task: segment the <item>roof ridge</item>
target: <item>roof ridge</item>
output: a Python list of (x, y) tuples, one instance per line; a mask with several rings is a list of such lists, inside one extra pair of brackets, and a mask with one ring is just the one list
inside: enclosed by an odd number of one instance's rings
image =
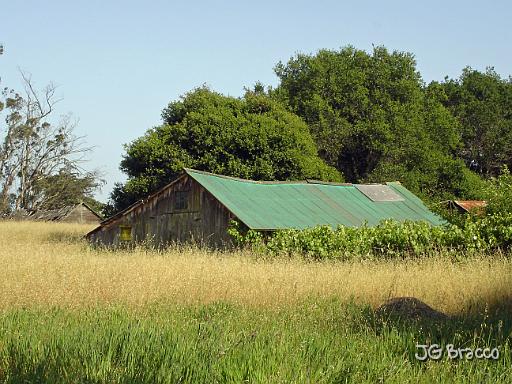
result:
[(225, 179), (242, 182), (257, 184), (271, 185), (274, 184), (300, 184), (304, 185), (311, 184), (330, 185), (337, 186), (348, 186), (369, 185), (379, 185), (383, 186), (396, 183), (400, 184), (400, 181), (377, 183), (353, 183), (335, 182), (318, 180), (314, 179), (296, 180), (256, 180), (246, 179), (238, 177), (230, 176), (189, 168), (184, 167), (183, 169), (185, 173), (189, 174), (194, 173)]
[(255, 180), (247, 179), (231, 176), (223, 175), (205, 171), (198, 170), (190, 168), (183, 168), (186, 174), (195, 173), (224, 179), (255, 184), (271, 185), (288, 184), (297, 184), (302, 185), (315, 184), (322, 185), (345, 186), (372, 185), (386, 185), (391, 182), (379, 183), (355, 183), (335, 182), (312, 179), (298, 180)]
[(81, 205), (85, 206), (88, 209), (95, 215), (100, 219), (103, 220), (103, 216), (101, 215), (87, 203), (83, 201), (81, 201), (73, 208), (79, 207), (77, 206)]
[(308, 184), (307, 180), (266, 180), (268, 181), (260, 180), (254, 180), (218, 174), (213, 173), (189, 168), (184, 168), (184, 171), (188, 174), (195, 173), (226, 179), (234, 181), (250, 183), (255, 184), (264, 184), (268, 185), (275, 184)]
[(313, 179), (306, 179), (306, 182), (309, 184), (329, 185), (338, 186), (353, 186), (357, 184), (349, 183), (335, 182), (325, 181)]

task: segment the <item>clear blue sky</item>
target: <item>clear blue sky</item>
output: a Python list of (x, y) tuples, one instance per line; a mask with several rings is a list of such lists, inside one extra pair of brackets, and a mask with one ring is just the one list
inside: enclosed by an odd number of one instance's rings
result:
[(250, 86), (259, 80), (267, 85), (277, 85), (277, 79), (272, 69), (278, 61), (285, 61), (298, 52), (313, 53), (322, 48), (336, 49), (349, 44), (361, 49), (371, 50), (372, 44), (385, 46), (389, 49), (413, 52), (417, 60), (418, 68), (426, 82), (459, 76), (462, 68), (469, 65), (482, 71), (487, 66), (494, 66), (497, 72), (506, 77), (512, 73), (512, 34), (510, 26), (512, 1), (433, 1), (417, 2), (411, 1), (229, 1), (26, 1), (20, 0), (0, 3), (0, 41), (6, 50), (0, 58), (0, 73), (3, 87), (20, 88), (18, 67), (31, 73), (36, 85), (42, 87), (51, 81), (58, 85), (58, 94), (64, 98), (57, 110), (62, 113), (72, 112), (80, 121), (75, 133), (87, 136), (87, 143), (96, 147), (85, 167), (90, 169), (99, 168), (109, 182), (96, 197), (105, 202), (114, 182), (125, 180), (118, 168), (124, 144), (142, 135), (147, 129), (159, 124), (161, 111), (165, 104), (204, 82), (217, 91), (234, 96), (242, 95), (244, 86)]

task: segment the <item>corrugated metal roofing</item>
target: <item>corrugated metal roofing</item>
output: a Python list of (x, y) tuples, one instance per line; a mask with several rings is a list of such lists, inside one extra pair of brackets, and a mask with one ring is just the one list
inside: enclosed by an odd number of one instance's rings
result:
[(402, 201), (405, 199), (401, 195), (395, 192), (390, 186), (386, 185), (379, 184), (375, 185), (374, 183), (369, 185), (356, 185), (356, 188), (371, 200), (375, 202), (380, 201), (378, 202), (387, 201)]
[(485, 207), (487, 206), (487, 202), (485, 201), (473, 200), (454, 200), (453, 203), (463, 210), (467, 212), (469, 212), (473, 210), (478, 212), (478, 211), (482, 212)]
[(371, 226), (377, 225), (381, 220), (388, 219), (420, 221), (426, 221), (434, 225), (440, 225), (444, 223), (442, 219), (428, 210), (423, 202), (399, 183), (387, 183), (386, 185), (403, 198), (403, 200), (387, 201), (373, 201), (358, 189), (357, 185), (346, 184), (295, 182), (259, 182), (228, 177), (194, 170), (186, 169), (186, 173), (206, 189), (239, 219), (251, 229), (268, 230), (291, 228), (301, 229), (321, 225), (328, 225), (335, 227), (339, 225), (352, 226), (360, 226), (366, 223)]

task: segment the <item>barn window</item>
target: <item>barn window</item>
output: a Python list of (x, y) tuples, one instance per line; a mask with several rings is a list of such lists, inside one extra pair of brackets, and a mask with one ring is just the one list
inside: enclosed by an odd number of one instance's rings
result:
[(175, 192), (175, 202), (174, 206), (175, 210), (186, 210), (188, 207), (188, 196), (189, 192), (187, 191), (179, 191)]
[(128, 225), (124, 225), (120, 226), (120, 240), (123, 241), (131, 241), (132, 239), (132, 227)]

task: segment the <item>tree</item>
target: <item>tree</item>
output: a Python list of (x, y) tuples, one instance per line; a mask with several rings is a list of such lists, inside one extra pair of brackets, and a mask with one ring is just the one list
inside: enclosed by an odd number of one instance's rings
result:
[(390, 54), (383, 48), (375, 48), (373, 56), (352, 47), (346, 47), (339, 51), (321, 50), (315, 55), (306, 55), (300, 54), (290, 60), (286, 65), (279, 63), (274, 70), (281, 81), (275, 95), (287, 104), (309, 124), (319, 146), (320, 152), (323, 158), (342, 172), (348, 180), (353, 182), (363, 179), (369, 175), (398, 136), (399, 130), (404, 132), (411, 127), (410, 121), (417, 118), (418, 101), (421, 97), (418, 74), (415, 70), (414, 61), (411, 55), (399, 53)]
[(99, 213), (102, 208), (102, 204), (94, 200), (93, 196), (95, 191), (100, 187), (103, 182), (99, 177), (98, 172), (91, 172), (79, 173), (71, 166), (62, 167), (57, 173), (45, 176), (37, 180), (34, 187), (34, 196), (38, 199), (32, 204), (43, 210), (51, 210), (74, 205), (83, 202), (87, 203)]
[(472, 175), (462, 170), (465, 166), (454, 157), (460, 145), (458, 122), (443, 104), (446, 96), (442, 87), (433, 85), (425, 89), (412, 54), (397, 51), (390, 53), (383, 47), (376, 47), (371, 54), (349, 46), (337, 51), (321, 50), (315, 55), (298, 54), (285, 64), (279, 63), (274, 69), (281, 81), (277, 89), (272, 92), (273, 97), (284, 103), (307, 122), (319, 148), (319, 154), (328, 164), (334, 166), (351, 182), (381, 182), (385, 180), (400, 180), (413, 191), (424, 196), (465, 194), (469, 191), (461, 190)]
[(500, 169), (500, 174), (496, 177), (491, 177), (487, 184), (486, 197), (488, 204), (486, 208), (486, 213), (491, 215), (494, 214), (498, 215), (512, 213), (512, 176), (506, 164)]
[(33, 211), (45, 206), (55, 206), (57, 202), (66, 203), (69, 192), (62, 188), (62, 193), (58, 195), (47, 193), (50, 189), (48, 182), (67, 175), (75, 175), (74, 181), (87, 182), (77, 198), (89, 196), (92, 189), (98, 185), (97, 181), (92, 182), (90, 178), (97, 178), (95, 173), (85, 174), (81, 180), (78, 175), (84, 173), (79, 165), (90, 148), (84, 146), (81, 138), (73, 135), (74, 125), (69, 116), (65, 116), (54, 124), (52, 120), (55, 106), (58, 100), (55, 95), (56, 87), (50, 84), (41, 91), (36, 90), (30, 76), (22, 73), (22, 77), (25, 87), (23, 95), (7, 88), (2, 91), (3, 101), (0, 105), (0, 109), (6, 111), (5, 127), (0, 133), (3, 139), (0, 148), (0, 211), (23, 210)]
[(121, 163), (121, 169), (129, 176), (125, 186), (117, 185), (111, 195), (110, 213), (117, 211), (168, 183), (187, 167), (226, 175), (258, 180), (292, 180), (310, 178), (326, 180), (341, 180), (341, 175), (333, 168), (326, 165), (317, 155), (317, 149), (306, 124), (299, 118), (258, 90), (246, 92), (243, 98), (228, 97), (212, 91), (204, 86), (188, 93), (178, 101), (172, 102), (162, 111), (163, 125), (149, 130), (144, 136), (125, 146), (126, 152)]
[(485, 176), (498, 176), (503, 165), (512, 166), (512, 79), (502, 79), (492, 68), (488, 68), (485, 73), (480, 72), (467, 67), (463, 71), (459, 79), (447, 79), (441, 84), (447, 95), (444, 103), (459, 121), (459, 129), (463, 144), (460, 149), (459, 154), (466, 164), (479, 173)]

